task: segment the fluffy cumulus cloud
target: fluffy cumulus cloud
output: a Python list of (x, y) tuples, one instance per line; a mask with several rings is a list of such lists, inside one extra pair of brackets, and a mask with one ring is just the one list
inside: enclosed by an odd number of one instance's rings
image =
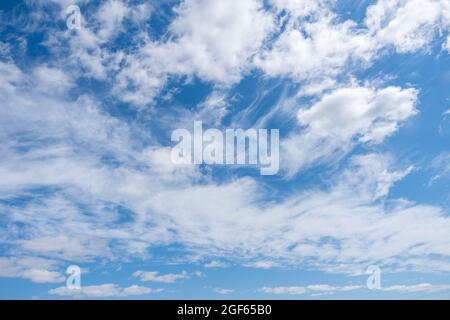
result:
[[(123, 50), (114, 50), (114, 40), (126, 31), (125, 24), (134, 25), (147, 20), (151, 17), (152, 9), (150, 5), (144, 3), (134, 4), (128, 1), (118, 0), (102, 1), (96, 8), (89, 8), (89, 14), (80, 11), (79, 22), (80, 27), (75, 29), (58, 29), (48, 34), (43, 44), (52, 52), (61, 58), (59, 64), (64, 65), (66, 69), (70, 69), (72, 76), (77, 78), (82, 77), (87, 77), (103, 81), (107, 81), (109, 77), (117, 73), (121, 63), (123, 63), (124, 55)], [(58, 16), (64, 19), (73, 18), (73, 11), (66, 11), (73, 2), (61, 1)], [(89, 1), (79, 1), (76, 5), (85, 6), (89, 5)]]
[(288, 171), (292, 174), (319, 160), (324, 161), (328, 158), (344, 153), (357, 144), (362, 144), (366, 143), (377, 144), (397, 131), (401, 123), (417, 113), (415, 106), (417, 99), (417, 91), (413, 89), (402, 89), (398, 87), (389, 87), (381, 89), (355, 86), (346, 88), (340, 88), (325, 95), (318, 101), (308, 108), (299, 109), (297, 116), (299, 124), (302, 128), (299, 133), (293, 133), (284, 143), (283, 147), (288, 159), (285, 163)]
[[(275, 257), (289, 263), (305, 262), (311, 266), (334, 271), (361, 272), (363, 266), (374, 261), (396, 268), (423, 268), (419, 260), (425, 256), (436, 261), (435, 269), (443, 269), (446, 265), (449, 221), (440, 208), (401, 201), (391, 208), (384, 208), (377, 200), (387, 196), (392, 185), (411, 171), (409, 167), (393, 168), (393, 158), (375, 153), (353, 157), (349, 168), (334, 178), (328, 190), (310, 190), (299, 192), (274, 203), (264, 200), (268, 195), (255, 179), (247, 177), (224, 182), (213, 182), (184, 171), (168, 176), (172, 171), (157, 160), (148, 161), (155, 151), (132, 143), (132, 132), (128, 125), (100, 111), (96, 103), (86, 98), (75, 103), (62, 100), (56, 91), (52, 96), (28, 90), (26, 83), (22, 83), (23, 74), (15, 67), (8, 65), (8, 80), (2, 84), (2, 93), (6, 98), (7, 117), (3, 117), (2, 135), (8, 143), (2, 144), (2, 195), (8, 201), (1, 204), (9, 223), (15, 226), (5, 241), (27, 254), (43, 254), (49, 257), (87, 261), (100, 257), (127, 256), (142, 256), (151, 245), (181, 242), (201, 255), (218, 254), (240, 260), (258, 267), (266, 267), (267, 263), (255, 262), (258, 256)], [(415, 90), (392, 87), (384, 89), (357, 87), (337, 90), (298, 114), (299, 121), (306, 127), (307, 135), (319, 136), (335, 149), (350, 141), (378, 143), (397, 129), (398, 125), (414, 113)], [(140, 272), (137, 276), (143, 280), (173, 280), (154, 272)], [(28, 200), (19, 205), (11, 205), (18, 196)], [(304, 144), (303, 148), (316, 144), (318, 140)], [(326, 113), (327, 108), (334, 108), (337, 113)], [(30, 193), (31, 186), (42, 191)], [(115, 160), (111, 163), (103, 161), (105, 157)], [(41, 99), (46, 103), (28, 103)], [(20, 111), (26, 107), (33, 112)], [(10, 138), (21, 135), (21, 139)]]
[(64, 281), (64, 276), (56, 270), (57, 266), (56, 262), (51, 260), (34, 257), (0, 257), (0, 277), (18, 277), (26, 279), (36, 283), (59, 283)]
[[(306, 295), (315, 296), (333, 294), (340, 292), (350, 292), (356, 290), (368, 290), (364, 286), (358, 285), (351, 285), (337, 286), (326, 284), (313, 284), (315, 285), (282, 287), (262, 287), (257, 291), (265, 294), (278, 295)], [(411, 284), (393, 285), (380, 288), (380, 290), (384, 292), (403, 293), (428, 293), (448, 291), (450, 290), (450, 285), (439, 285), (427, 283), (419, 283), (417, 284)]]
[(442, 152), (433, 159), (430, 163), (428, 167), (429, 171), (433, 174), (432, 178), (430, 180), (430, 184), (432, 184), (438, 180), (444, 178), (442, 179), (449, 178), (450, 176), (450, 152)]

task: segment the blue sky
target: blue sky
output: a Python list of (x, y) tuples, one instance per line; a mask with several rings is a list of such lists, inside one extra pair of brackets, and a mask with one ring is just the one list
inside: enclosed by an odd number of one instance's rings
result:
[[(0, 298), (43, 299), (365, 299), (448, 299), (450, 295), (450, 142), (450, 3), (445, 0), (398, 0), (358, 1), (337, 0), (149, 1), (30, 0), (1, 2), (0, 12)], [(264, 176), (254, 166), (178, 165), (171, 162), (171, 133), (178, 128), (192, 129), (195, 120), (201, 120), (206, 128), (267, 128), (280, 130), (280, 170), (276, 175)], [(81, 289), (66, 288), (66, 268), (72, 264), (81, 267)], [(368, 290), (366, 269), (374, 264), (381, 269), (381, 288)], [(80, 27), (70, 28), (73, 10), (66, 11), (72, 4), (80, 8)]]

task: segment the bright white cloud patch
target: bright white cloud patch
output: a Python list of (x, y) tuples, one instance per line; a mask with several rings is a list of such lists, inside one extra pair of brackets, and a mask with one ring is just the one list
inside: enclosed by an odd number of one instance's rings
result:
[(381, 289), (381, 290), (390, 292), (433, 292), (446, 291), (450, 291), (450, 285), (435, 285), (428, 283), (418, 283), (420, 284), (406, 285), (394, 285), (387, 287)]
[(276, 39), (270, 50), (262, 52), (255, 60), (255, 65), (271, 76), (287, 75), (297, 80), (317, 81), (327, 77), (337, 76), (349, 62), (362, 63), (371, 59), (371, 44), (367, 37), (356, 29), (355, 24), (350, 21), (339, 24), (334, 23), (332, 15), (321, 16), (317, 21), (301, 23), (299, 28), (296, 23), (288, 26), (286, 30)]
[(396, 87), (390, 87), (382, 89), (356, 87), (338, 89), (324, 96), (320, 100), (310, 107), (300, 109), (297, 115), (299, 124), (302, 128), (299, 133), (293, 134), (285, 141), (283, 147), (288, 159), (284, 162), (288, 170), (292, 174), (318, 160), (323, 161), (340, 153), (345, 153), (355, 145), (365, 143), (378, 144), (397, 131), (401, 123), (417, 113), (415, 106), (418, 92), (414, 89), (403, 89)]
[(271, 294), (281, 294), (298, 295), (303, 294), (307, 291), (304, 287), (264, 287), (259, 290), (259, 291), (264, 293)]
[(39, 269), (30, 269), (25, 271), (24, 270), (23, 277), (37, 283), (55, 283), (62, 282), (64, 278), (59, 272)]

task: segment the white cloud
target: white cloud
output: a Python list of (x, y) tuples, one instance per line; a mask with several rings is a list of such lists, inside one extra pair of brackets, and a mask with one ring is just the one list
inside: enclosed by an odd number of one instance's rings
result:
[(304, 1), (275, 0), (270, 1), (279, 12), (283, 10), (289, 14), (278, 23), (284, 27), (272, 43), (259, 52), (254, 62), (256, 67), (264, 71), (267, 75), (289, 77), (306, 85), (314, 85), (341, 75), (346, 71), (351, 72), (356, 67), (364, 68), (371, 65), (374, 60), (385, 55), (389, 48), (393, 48), (400, 53), (410, 53), (428, 49), (437, 35), (444, 30), (450, 30), (450, 4), (445, 0), (379, 0), (368, 7), (363, 25), (358, 25), (356, 21), (342, 19), (341, 15), (334, 12), (334, 1)]
[(258, 290), (259, 291), (263, 293), (270, 294), (283, 294), (296, 295), (300, 295), (306, 293), (306, 291), (305, 287), (292, 286), (290, 287), (264, 287)]
[(176, 274), (170, 273), (168, 274), (160, 275), (159, 272), (153, 271), (140, 271), (140, 270), (133, 273), (133, 276), (138, 278), (142, 281), (160, 282), (163, 283), (173, 283), (179, 280), (184, 279), (188, 279), (189, 277), (188, 273), (185, 271), (180, 272), (182, 273)]
[[(172, 66), (170, 72), (185, 74), (193, 73), (206, 80), (212, 80), (223, 83), (234, 82), (239, 80), (248, 60), (259, 48), (272, 27), (272, 19), (270, 15), (264, 12), (262, 2), (257, 0), (245, 0), (238, 3), (231, 3), (225, 0), (214, 1), (196, 0), (189, 0), (182, 3), (176, 10), (178, 15), (168, 28), (176, 39), (171, 43), (167, 43), (171, 51), (167, 52), (164, 45), (157, 49), (157, 53), (181, 54), (181, 57), (170, 57)], [(176, 47), (170, 48), (171, 44)]]
[(277, 265), (275, 262), (271, 261), (266, 261), (262, 260), (260, 261), (256, 261), (248, 264), (245, 266), (259, 269), (270, 269), (276, 267)]
[(227, 267), (227, 264), (223, 262), (215, 260), (209, 262), (204, 265), (205, 268), (223, 268)]
[(148, 164), (156, 174), (160, 175), (160, 178), (168, 182), (180, 181), (180, 179), (185, 179), (191, 181), (197, 179), (201, 177), (197, 167), (191, 165), (175, 164), (171, 159), (172, 148), (167, 147), (163, 147), (159, 148), (149, 148), (143, 151), (140, 157), (141, 161)]
[[(449, 244), (449, 219), (442, 208), (394, 199), (389, 207), (380, 203), (393, 185), (412, 170), (394, 165), (396, 159), (376, 154), (353, 157), (349, 165), (343, 164), (344, 172), (330, 177), (326, 188), (298, 190), (283, 198), (272, 201), (272, 194), (257, 179), (228, 176), (218, 183), (206, 173), (199, 178), (196, 170), (177, 170), (167, 162), (168, 149), (160, 146), (135, 123), (130, 125), (107, 114), (92, 97), (84, 96), (73, 102), (55, 93), (63, 71), (51, 66), (53, 78), (45, 82), (46, 94), (29, 84), (23, 72), (14, 65), (1, 63), (0, 97), (2, 101), (0, 174), (1, 212), (11, 226), (8, 236), (2, 235), (1, 240), (20, 252), (62, 259), (88, 261), (104, 257), (145, 257), (149, 246), (183, 243), (188, 250), (205, 259), (232, 257), (236, 264), (277, 259), (278, 263), (335, 272), (360, 273), (367, 265), (377, 261), (388, 270), (405, 269), (443, 271), (448, 270)], [(196, 75), (205, 80), (228, 84), (238, 81), (271, 29), (271, 15), (263, 10), (258, 2), (208, 2), (197, 12), (198, 2), (189, 1), (179, 7), (168, 38), (150, 41), (128, 57), (128, 65), (121, 75), (125, 98), (144, 104), (166, 83), (165, 75)], [(378, 143), (395, 132), (400, 124), (415, 113), (416, 90), (393, 87), (382, 89), (358, 86), (334, 90), (298, 113), (299, 125), (305, 127), (290, 142), (289, 169), (296, 172), (308, 164), (334, 155), (341, 156), (356, 143)], [(334, 42), (329, 45), (342, 55), (325, 59), (327, 67), (342, 67), (350, 57), (346, 50), (353, 50), (364, 37), (352, 23), (335, 24), (328, 13), (308, 30), (317, 36), (321, 48), (331, 39), (321, 27), (331, 28), (331, 34), (342, 41), (342, 47)], [(86, 58), (82, 63), (95, 62), (87, 72), (99, 77), (106, 77), (112, 67), (105, 64), (111, 53), (103, 48), (94, 31), (88, 30), (76, 36), (73, 49), (82, 48), (78, 57)], [(21, 206), (7, 205), (15, 195), (29, 195), (32, 188), (50, 189), (46, 197), (35, 194)], [(139, 277), (170, 282), (184, 275), (140, 271)], [(298, 39), (303, 36), (292, 25), (282, 37)], [(49, 65), (30, 73), (37, 79), (48, 71)], [(293, 66), (282, 71), (302, 76), (303, 72)], [(314, 55), (314, 47), (306, 37), (301, 42)], [(288, 48), (294, 44), (278, 42), (273, 50)], [(129, 210), (127, 222), (121, 222), (122, 214), (118, 208)], [(217, 110), (224, 110), (220, 100), (214, 99)], [(269, 50), (262, 57), (277, 59)], [(53, 273), (41, 273), (42, 278), (52, 278)], [(21, 269), (13, 275), (21, 277), (26, 269)], [(285, 61), (297, 61), (287, 54)], [(320, 67), (313, 58), (311, 66)], [(53, 272), (51, 268), (34, 268)], [(114, 285), (105, 289), (114, 292)], [(254, 20), (263, 21), (255, 27)]]
[(298, 111), (298, 122), (302, 128), (299, 133), (294, 133), (284, 141), (282, 146), (285, 156), (288, 173), (292, 175), (313, 163), (322, 162), (338, 157), (352, 149), (356, 144), (367, 143), (376, 144), (381, 143), (384, 139), (397, 131), (401, 123), (417, 113), (415, 106), (418, 92), (414, 89), (403, 89), (396, 87), (389, 87), (382, 89), (354, 86), (346, 88), (340, 88), (324, 96), (309, 108), (303, 108)]
[(271, 287), (264, 287), (259, 289), (258, 291), (267, 294), (297, 295), (310, 294), (313, 296), (319, 294), (333, 294), (337, 292), (343, 292), (363, 289), (364, 287), (360, 285), (356, 285), (336, 286), (325, 284), (316, 284), (312, 285), (305, 286)]
[(450, 285), (438, 285), (427, 283), (418, 283), (420, 284), (406, 285), (394, 285), (387, 287), (380, 288), (380, 290), (390, 292), (388, 291), (401, 292), (434, 292), (449, 291), (450, 289)]
[(345, 292), (363, 289), (365, 287), (361, 285), (352, 285), (336, 286), (325, 284), (317, 284), (313, 285), (308, 285), (307, 288), (313, 295), (336, 294), (334, 293), (338, 292)]
[[(64, 110), (65, 117), (52, 115), (52, 104), (40, 103), (32, 106), (32, 113), (19, 112), (24, 106), (20, 99), (7, 96), (8, 92), (20, 89), (13, 84), (21, 77), (16, 75), (3, 84), (7, 111), (1, 133), (6, 137), (17, 132), (14, 123), (26, 125), (36, 137), (59, 136), (64, 137), (70, 131), (71, 143), (34, 145), (24, 153), (18, 153), (15, 144), (3, 144), (1, 191), (6, 198), (12, 194), (25, 194), (28, 186), (60, 186), (65, 192), (33, 200), (21, 207), (1, 206), (9, 222), (25, 225), (30, 236), (24, 240), (18, 232), (12, 243), (18, 250), (66, 259), (87, 260), (102, 257), (140, 257), (154, 244), (183, 243), (201, 257), (232, 257), (235, 262), (244, 264), (276, 258), (280, 264), (297, 265), (336, 272), (360, 272), (374, 261), (383, 261), (387, 269), (407, 268), (443, 270), (448, 266), (438, 263), (449, 254), (448, 235), (449, 222), (439, 207), (403, 203), (387, 208), (381, 206), (375, 201), (389, 192), (389, 188), (410, 171), (393, 167), (393, 159), (375, 154), (355, 157), (346, 171), (330, 181), (328, 190), (309, 190), (296, 192), (275, 204), (265, 199), (267, 194), (263, 187), (251, 178), (235, 179), (220, 183), (206, 180), (200, 183), (186, 179), (172, 180), (161, 177), (172, 171), (160, 168), (150, 161), (150, 167), (142, 150), (134, 147), (130, 140), (128, 131), (122, 123), (113, 121), (91, 104), (73, 104), (51, 102)], [(116, 223), (118, 215), (115, 205), (120, 205), (132, 211), (129, 224)], [(109, 167), (100, 161), (104, 152), (118, 159), (118, 167)], [(91, 152), (70, 152), (79, 140), (89, 143)], [(163, 279), (170, 282), (173, 277), (152, 273), (146, 274), (152, 279)], [(89, 208), (90, 215), (86, 215), (79, 207)], [(18, 97), (28, 96), (22, 90)]]
[[(413, 52), (427, 47), (433, 40), (438, 31), (449, 30), (450, 5), (444, 0), (401, 0), (389, 1), (381, 0), (368, 7), (364, 26), (350, 19), (343, 20), (334, 11), (334, 1), (304, 1), (276, 0), (270, 1), (271, 8), (265, 8), (261, 0), (247, 0), (236, 3), (225, 1), (185, 0), (176, 7), (174, 19), (169, 23), (167, 35), (156, 39), (141, 22), (148, 20), (153, 11), (152, 6), (144, 3), (136, 4), (118, 0), (108, 0), (91, 13), (83, 12), (83, 28), (75, 33), (57, 31), (47, 39), (48, 48), (58, 52), (65, 66), (72, 64), (75, 76), (87, 76), (105, 81), (113, 78), (113, 93), (120, 99), (138, 106), (144, 106), (150, 103), (170, 79), (180, 77), (196, 77), (221, 87), (227, 87), (240, 81), (241, 77), (256, 68), (271, 77), (288, 77), (312, 87), (334, 80), (340, 75), (355, 68), (368, 66), (378, 57), (384, 55), (386, 48), (393, 47), (399, 52)], [(111, 49), (108, 44), (112, 39), (123, 31), (123, 22), (128, 19), (138, 25), (137, 35), (132, 35), (127, 52)], [(287, 15), (279, 14), (287, 11)]]
[(229, 106), (226, 95), (218, 91), (214, 91), (197, 107), (198, 111), (196, 115), (195, 114), (196, 119), (202, 119), (203, 123), (208, 124), (216, 125), (220, 125), (223, 118), (226, 114)]
[(255, 58), (255, 66), (262, 69), (265, 73), (271, 76), (288, 76), (299, 81), (307, 80), (307, 82), (323, 80), (338, 75), (348, 63), (366, 63), (370, 61), (373, 53), (372, 44), (366, 36), (357, 30), (355, 22), (349, 21), (339, 24), (335, 23), (333, 15), (327, 14), (311, 22), (303, 21), (299, 24), (294, 23), (288, 26), (275, 41), (270, 49), (262, 52)]
[(271, 0), (270, 3), (279, 11), (285, 10), (295, 18), (302, 18), (307, 17), (312, 15), (314, 16), (326, 14), (328, 13), (327, 6), (335, 0), (305, 0), (301, 1), (291, 0)]
[(126, 4), (126, 3), (120, 0), (107, 0), (109, 1), (103, 2), (96, 13), (96, 20), (100, 22), (100, 27), (97, 33), (98, 37), (104, 41), (111, 40), (111, 37), (118, 34), (122, 26), (122, 23), (127, 15), (130, 13), (130, 8)]
[(449, 54), (450, 54), (450, 37), (449, 35), (445, 44), (445, 48), (446, 48)]
[(70, 289), (66, 287), (60, 287), (53, 289), (49, 290), (50, 295), (67, 296), (72, 296), (76, 298), (88, 298), (117, 297), (139, 296), (154, 292), (158, 293), (163, 291), (163, 289), (153, 289), (141, 286), (134, 285), (124, 288), (122, 288), (115, 284), (100, 284), (102, 285), (83, 286), (79, 289)]
[(308, 284), (307, 289), (314, 291), (320, 291), (331, 292), (336, 290), (336, 288), (337, 287), (326, 284), (318, 284), (314, 285), (309, 285)]
[(20, 258), (16, 257), (0, 257), (0, 277), (19, 277), (30, 280), (36, 283), (56, 283), (63, 282), (65, 278), (62, 274), (56, 271), (48, 270), (50, 269), (54, 269), (56, 264), (54, 261), (50, 260), (32, 257), (24, 257)]
[(298, 113), (299, 124), (309, 128), (310, 132), (319, 136), (338, 136), (338, 139), (348, 140), (351, 137), (358, 135), (359, 140), (365, 142), (371, 141), (378, 143), (397, 129), (397, 123), (405, 120), (416, 113), (415, 104), (417, 97), (417, 91), (414, 89), (402, 89), (398, 87), (390, 87), (377, 90), (372, 88), (360, 87), (345, 88), (338, 89), (325, 96), (310, 108), (306, 109), (300, 109)]
[(215, 292), (219, 294), (225, 295), (230, 294), (236, 291), (232, 289), (218, 288), (214, 288), (214, 292)]
[(393, 46), (399, 52), (403, 53), (408, 52), (413, 52), (425, 48), (433, 39), (439, 29), (448, 27), (448, 21), (446, 21), (445, 12), (448, 11), (450, 6), (448, 1), (442, 0), (380, 0), (368, 8), (365, 22), (371, 34), (378, 43), (382, 46)]
[(438, 179), (450, 177), (450, 152), (443, 152), (438, 155), (431, 161), (430, 162), (427, 169), (434, 174), (432, 178), (430, 179), (429, 184), (430, 186)]
[[(198, 253), (201, 246), (207, 256), (208, 251), (215, 253), (214, 247), (211, 247), (211, 238), (219, 253), (228, 250), (232, 255), (236, 248), (246, 247), (246, 258), (261, 253), (269, 256), (276, 253), (278, 259), (286, 259), (286, 265), (290, 260), (294, 264), (312, 258), (313, 267), (336, 272), (361, 272), (370, 261), (378, 261), (385, 264), (391, 268), (403, 261), (407, 266), (416, 268), (422, 265), (403, 258), (434, 252), (447, 256), (445, 245), (449, 240), (445, 235), (449, 222), (438, 208), (402, 203), (387, 209), (374, 202), (381, 197), (385, 196), (392, 185), (409, 171), (392, 171), (388, 169), (392, 160), (375, 155), (356, 157), (352, 166), (348, 168), (327, 192), (307, 192), (263, 209), (253, 205), (255, 196), (261, 191), (249, 181), (245, 187), (242, 181), (220, 187), (193, 187), (187, 195), (172, 191), (165, 197), (160, 198), (158, 202), (165, 204), (156, 210), (164, 212), (177, 222), (179, 236), (187, 243), (192, 243)], [(192, 215), (186, 216), (187, 212), (183, 209), (189, 206)], [(430, 245), (420, 246), (419, 238)], [(213, 219), (209, 213), (216, 212)], [(431, 227), (424, 230), (424, 224)], [(335, 261), (331, 265), (326, 261)], [(204, 202), (207, 197), (211, 202)]]
[(65, 278), (58, 272), (39, 269), (28, 269), (30, 270), (25, 270), (23, 274), (23, 277), (37, 283), (54, 283), (63, 282)]
[(50, 67), (43, 65), (37, 67), (33, 70), (34, 88), (39, 91), (45, 93), (51, 91), (52, 93), (65, 94), (73, 85), (73, 80), (66, 74), (62, 71), (58, 69)]
[[(81, 28), (74, 30), (62, 29), (52, 30), (47, 33), (47, 37), (44, 43), (57, 59), (55, 63), (70, 71), (74, 77), (87, 77), (99, 80), (106, 81), (116, 72), (123, 59), (124, 53), (120, 50), (111, 50), (111, 43), (120, 33), (124, 31), (123, 24), (126, 19), (136, 23), (149, 17), (151, 10), (148, 5), (138, 4), (134, 5), (128, 2), (120, 0), (109, 0), (101, 3), (94, 9), (81, 11)], [(65, 11), (66, 5), (63, 2), (59, 19), (66, 19)]]
[[(0, 90), (6, 112), (1, 121), (2, 148), (0, 189), (3, 198), (10, 199), (12, 195), (29, 195), (29, 186), (45, 188), (57, 187), (62, 190), (45, 196), (37, 196), (20, 206), (1, 205), (6, 218), (18, 230), (9, 235), (8, 243), (19, 252), (79, 261), (89, 261), (103, 257), (144, 257), (149, 247), (156, 244), (182, 243), (204, 261), (215, 257), (232, 258), (236, 264), (246, 264), (257, 261), (275, 261), (280, 265), (293, 265), (337, 272), (357, 273), (378, 260), (381, 266), (394, 270), (399, 268), (443, 270), (449, 266), (442, 263), (449, 254), (449, 220), (439, 207), (402, 202), (390, 207), (381, 206), (376, 200), (387, 196), (390, 187), (411, 170), (395, 166), (393, 158), (375, 154), (355, 157), (344, 172), (329, 180), (327, 189), (298, 191), (273, 203), (264, 187), (252, 178), (231, 179), (218, 183), (203, 177), (201, 181), (188, 179), (182, 171), (172, 177), (172, 168), (165, 166), (163, 150), (147, 153), (148, 149), (138, 147), (133, 143), (129, 127), (124, 123), (105, 114), (93, 100), (87, 99), (72, 103), (48, 95), (36, 94), (22, 82), (21, 72), (9, 65), (4, 68), (9, 70)], [(412, 109), (400, 103), (394, 109), (385, 109), (387, 121), (403, 119)], [(323, 101), (314, 105), (303, 121), (314, 122), (324, 105)], [(169, 281), (184, 274), (164, 275), (142, 271), (149, 279)], [(381, 100), (383, 90), (362, 89), (373, 97), (368, 104)], [(29, 140), (12, 139), (24, 127), (28, 128)], [(126, 208), (130, 213), (126, 223), (119, 222), (122, 214), (116, 207)], [(353, 127), (337, 124), (349, 132), (346, 137), (363, 127), (358, 123)], [(408, 95), (402, 90), (393, 89), (396, 103)], [(373, 138), (372, 129), (362, 128), (360, 137)], [(112, 166), (102, 161), (105, 155), (116, 160)], [(378, 115), (371, 105), (362, 107)], [(365, 119), (365, 114), (358, 113), (356, 119)], [(321, 126), (312, 126), (320, 133)]]
[[(106, 243), (99, 238), (95, 243), (92, 238), (84, 236), (80, 234), (74, 238), (60, 234), (52, 236), (36, 236), (29, 240), (17, 240), (17, 244), (21, 246), (25, 251), (44, 254), (51, 257), (58, 257), (68, 259), (77, 259), (84, 260), (88, 257), (92, 257), (102, 250), (106, 250)], [(104, 255), (108, 254), (107, 250)]]
[(127, 296), (133, 296), (146, 294), (151, 292), (156, 293), (162, 292), (165, 290), (160, 288), (156, 289), (151, 289), (146, 287), (135, 285), (131, 285), (131, 286), (124, 288), (122, 292), (122, 295)]
[(243, 73), (247, 71), (249, 60), (259, 49), (265, 38), (272, 28), (272, 17), (262, 9), (262, 2), (257, 0), (244, 0), (237, 3), (224, 0), (215, 1), (195, 0), (186, 0), (176, 8), (176, 17), (169, 26), (170, 39), (166, 40), (154, 41), (147, 41), (136, 54), (132, 54), (127, 57), (127, 66), (119, 73), (117, 90), (119, 95), (126, 101), (141, 105), (147, 104), (164, 85), (169, 76), (196, 76), (205, 81), (211, 81), (224, 85), (232, 84), (240, 80)]
[(62, 9), (64, 9), (70, 5), (74, 4), (78, 4), (79, 5), (84, 3), (88, 1), (89, 0), (43, 0), (45, 1), (53, 3), (60, 5)]
[(13, 92), (18, 85), (22, 84), (25, 79), (24, 75), (22, 72), (15, 64), (2, 62), (0, 60), (0, 72), (2, 73), (2, 77), (3, 81), (0, 84), (0, 88), (4, 94), (9, 94)]
[(11, 45), (8, 43), (0, 41), (0, 57), (5, 58), (11, 57), (10, 56)]

